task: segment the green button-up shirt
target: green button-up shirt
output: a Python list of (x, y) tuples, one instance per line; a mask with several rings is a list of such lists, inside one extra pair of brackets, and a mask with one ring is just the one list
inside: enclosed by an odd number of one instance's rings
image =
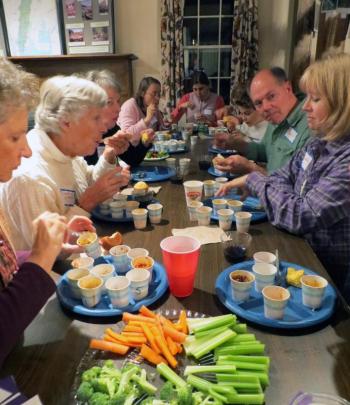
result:
[(301, 110), (305, 100), (303, 100), (296, 106), (283, 122), (277, 125), (269, 124), (261, 143), (249, 143), (246, 155), (247, 158), (259, 162), (267, 162), (267, 171), (270, 173), (279, 168), (285, 165), (296, 151), (302, 148), (309, 138), (310, 134), (307, 122), (306, 114)]

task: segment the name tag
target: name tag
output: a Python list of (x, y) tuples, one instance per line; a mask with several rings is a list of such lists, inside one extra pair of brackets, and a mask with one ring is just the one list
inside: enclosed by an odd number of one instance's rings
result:
[(213, 111), (210, 109), (205, 109), (203, 112), (204, 115), (212, 115)]
[(306, 170), (309, 165), (310, 164), (312, 160), (312, 156), (307, 152), (306, 152), (302, 162), (302, 166), (303, 170)]
[(293, 128), (289, 128), (285, 134), (286, 138), (292, 143), (293, 143), (298, 134)]
[(75, 191), (70, 189), (65, 189), (61, 188), (60, 190), (63, 201), (65, 207), (71, 207), (75, 205)]

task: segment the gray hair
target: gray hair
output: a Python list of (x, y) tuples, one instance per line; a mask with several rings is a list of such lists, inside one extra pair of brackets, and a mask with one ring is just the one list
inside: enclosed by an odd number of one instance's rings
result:
[(62, 120), (69, 120), (77, 122), (82, 115), (90, 108), (95, 107), (105, 107), (107, 103), (107, 96), (104, 90), (96, 84), (88, 80), (74, 76), (54, 76), (44, 82), (40, 90), (40, 102), (36, 111), (35, 120), (38, 127), (48, 133), (52, 133), (59, 134), (61, 130), (61, 124)]
[(2, 123), (6, 120), (9, 110), (20, 106), (24, 106), (29, 110), (33, 109), (37, 103), (39, 92), (39, 79), (33, 74), (27, 72), (20, 66), (12, 63), (4, 58), (0, 58), (0, 123)]
[(109, 87), (113, 88), (116, 92), (120, 93), (121, 91), (121, 86), (117, 79), (116, 78), (113, 72), (109, 71), (111, 70), (91, 70), (80, 76), (97, 84), (103, 88), (105, 88), (104, 89)]

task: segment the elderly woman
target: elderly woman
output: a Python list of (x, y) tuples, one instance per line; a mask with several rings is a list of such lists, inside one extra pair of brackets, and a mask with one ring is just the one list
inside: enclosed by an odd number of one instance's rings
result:
[[(8, 353), (18, 340), (24, 330), (55, 290), (55, 284), (48, 274), (62, 246), (67, 227), (65, 223), (65, 218), (55, 214), (45, 215), (36, 220), (34, 224), (34, 241), (32, 251), (24, 263), (19, 266), (6, 224), (6, 217), (0, 208), (0, 351), (0, 366)], [(22, 157), (29, 157), (31, 152), (26, 140), (26, 136), (28, 109), (32, 107), (36, 97), (38, 82), (34, 75), (27, 73), (4, 59), (0, 59), (0, 183), (10, 180), (13, 170), (17, 168)]]
[(153, 129), (155, 131), (162, 129), (164, 126), (163, 116), (159, 109), (159, 103), (161, 95), (161, 85), (159, 81), (152, 77), (144, 77), (140, 83), (138, 89), (134, 98), (131, 98), (123, 103), (117, 123), (121, 129), (131, 135), (131, 143), (136, 144), (140, 141), (142, 132), (149, 129)]
[(176, 108), (171, 115), (173, 121), (178, 122), (183, 115), (186, 114), (186, 122), (202, 122), (211, 125), (216, 125), (217, 118), (216, 117), (216, 110), (223, 108), (225, 104), (222, 97), (210, 91), (210, 83), (206, 74), (202, 71), (197, 71), (193, 74), (192, 81), (192, 92), (184, 95), (180, 100)]
[(36, 111), (36, 126), (28, 135), (29, 143), (33, 150), (33, 156), (23, 163), (13, 179), (5, 185), (0, 194), (0, 201), (5, 210), (16, 250), (30, 249), (33, 243), (32, 232), (32, 220), (44, 211), (54, 212), (69, 218), (76, 214), (88, 216), (90, 211), (100, 203), (109, 198), (128, 182), (130, 173), (116, 166), (116, 159), (113, 147), (113, 136), (105, 141), (110, 147), (106, 148), (95, 166), (88, 166), (82, 156), (94, 153), (106, 128), (104, 124), (102, 114), (107, 102), (107, 95), (101, 87), (87, 80), (75, 77), (56, 76), (49, 79), (41, 86), (40, 103)]
[[(154, 134), (154, 130), (148, 130), (148, 136), (146, 141), (139, 141), (135, 146), (128, 140), (132, 137), (127, 132), (121, 131), (119, 126), (117, 125), (117, 121), (120, 112), (121, 88), (113, 73), (108, 70), (91, 70), (84, 75), (85, 78), (97, 84), (104, 89), (107, 94), (108, 98), (106, 107), (104, 109), (104, 120), (108, 130), (102, 135), (103, 139), (116, 134), (116, 142), (119, 142), (120, 153), (119, 153), (118, 157), (130, 166), (135, 166), (139, 165), (152, 145)], [(92, 155), (85, 157), (85, 160), (90, 164), (95, 164), (98, 159), (98, 155), (97, 151)], [(102, 142), (98, 148), (101, 152), (106, 147)]]
[(289, 163), (269, 176), (256, 172), (234, 180), (220, 189), (218, 194), (223, 195), (232, 187), (246, 187), (249, 192), (259, 197), (266, 210), (271, 223), (292, 233), (303, 236), (307, 239), (335, 282), (346, 298), (350, 301), (350, 146), (350, 55), (340, 54), (316, 62), (306, 69), (300, 81), (301, 88), (308, 94), (303, 108), (307, 115), (308, 125), (315, 135), (307, 145), (293, 156)]

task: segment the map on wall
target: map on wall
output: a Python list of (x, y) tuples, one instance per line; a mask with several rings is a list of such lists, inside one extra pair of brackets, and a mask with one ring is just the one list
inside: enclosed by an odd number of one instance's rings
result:
[(3, 0), (4, 11), (10, 48), (11, 56), (55, 55), (62, 55), (59, 33), (58, 21), (56, 4), (55, 0)]

